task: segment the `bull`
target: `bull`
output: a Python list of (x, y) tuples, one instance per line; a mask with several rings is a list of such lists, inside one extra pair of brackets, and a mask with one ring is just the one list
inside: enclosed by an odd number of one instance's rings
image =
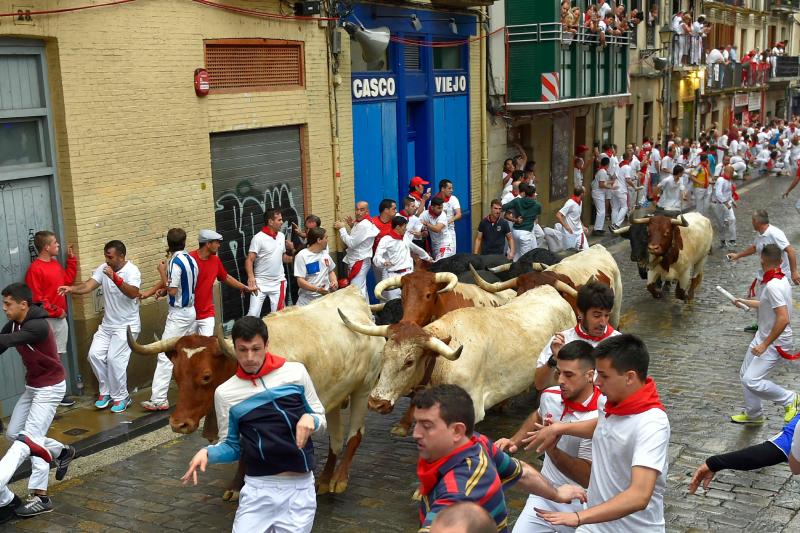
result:
[(475, 272), (475, 280), (479, 287), (489, 292), (513, 289), (520, 295), (533, 288), (545, 285), (556, 286), (557, 282), (562, 284), (559, 291), (572, 307), (577, 315), (576, 289), (594, 279), (611, 287), (615, 295), (610, 321), (613, 327), (617, 328), (619, 324), (623, 289), (620, 270), (615, 260), (604, 246), (597, 244), (587, 250), (568, 257), (549, 267), (535, 262), (531, 266), (532, 271), (500, 283), (488, 283)]
[[(356, 334), (342, 324), (336, 313), (338, 309), (345, 309), (359, 320), (371, 323), (372, 314), (359, 289), (351, 286), (320, 298), (306, 306), (289, 308), (267, 315), (264, 319), (269, 331), (270, 351), (306, 366), (321, 402), (325, 406), (330, 442), (328, 458), (318, 482), (318, 493), (340, 493), (347, 489), (350, 465), (363, 436), (369, 395), (378, 378), (383, 339)], [(147, 345), (138, 344), (128, 330), (128, 342), (134, 352), (153, 356), (164, 351), (173, 364), (173, 376), (178, 386), (178, 400), (169, 422), (173, 432), (188, 434), (195, 431), (202, 416), (207, 417), (203, 435), (210, 440), (215, 439), (218, 432), (214, 410), (214, 392), (218, 386), (234, 375), (237, 364), (232, 344), (225, 339), (195, 335), (166, 339)], [(340, 410), (350, 404), (350, 424), (346, 439)], [(346, 441), (345, 453), (336, 465)]]
[[(674, 219), (663, 215), (658, 215), (647, 218), (633, 218), (630, 226), (615, 231), (619, 234), (630, 233), (632, 256), (639, 263), (641, 275), (641, 264), (645, 262), (647, 270), (647, 289), (654, 298), (660, 298), (664, 295), (658, 285), (658, 281), (677, 281), (675, 293), (677, 298), (687, 302), (692, 301), (703, 278), (704, 267), (711, 249), (713, 234), (710, 219), (698, 213), (686, 213)], [(646, 227), (646, 235), (642, 229)]]
[(487, 270), (507, 262), (506, 256), (500, 255), (482, 255), (466, 253), (458, 253), (448, 257), (444, 258), (432, 263), (420, 260), (417, 264), (417, 269), (424, 270), (435, 273), (447, 272), (451, 272), (457, 275), (467, 272), (470, 266), (478, 270)]
[(556, 253), (554, 253), (544, 248), (535, 248), (522, 255), (518, 260), (488, 269), (498, 276), (503, 282), (531, 271), (534, 264), (542, 264), (546, 266), (551, 266), (559, 262), (566, 257), (575, 253), (575, 250), (566, 250)]
[(420, 387), (442, 384), (456, 384), (468, 391), (474, 403), (476, 423), (484, 418), (487, 409), (528, 389), (533, 382), (537, 356), (554, 333), (576, 325), (575, 316), (570, 306), (552, 286), (542, 286), (529, 291), (499, 308), (462, 308), (451, 312), (424, 327), (404, 321), (394, 326), (380, 326), (352, 320), (343, 310), (339, 314), (348, 328), (368, 336), (388, 338), (383, 351), (380, 378), (369, 399), (370, 408), (382, 413), (389, 413), (398, 399)]

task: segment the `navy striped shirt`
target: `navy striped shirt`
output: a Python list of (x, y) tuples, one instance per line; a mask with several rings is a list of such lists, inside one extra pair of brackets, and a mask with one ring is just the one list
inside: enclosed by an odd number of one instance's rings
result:
[(168, 299), (169, 306), (175, 308), (185, 308), (194, 306), (198, 269), (196, 261), (186, 251), (182, 250), (174, 253), (169, 261), (167, 270), (168, 274), (168, 287), (178, 289), (175, 295), (170, 295)]

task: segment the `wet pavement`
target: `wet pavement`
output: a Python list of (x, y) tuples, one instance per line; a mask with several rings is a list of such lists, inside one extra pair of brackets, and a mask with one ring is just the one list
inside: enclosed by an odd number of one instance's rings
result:
[[(792, 479), (786, 464), (751, 472), (722, 472), (704, 495), (690, 496), (685, 492), (692, 470), (709, 455), (758, 443), (777, 433), (783, 424), (781, 407), (765, 405), (768, 422), (761, 428), (744, 428), (727, 422), (730, 414), (738, 411), (742, 403), (738, 372), (750, 335), (741, 329), (754, 321), (754, 316), (726, 304), (714, 289), (717, 284), (737, 294), (745, 294), (758, 264), (754, 256), (733, 264), (716, 247), (706, 266), (706, 277), (694, 303), (686, 305), (672, 297), (653, 301), (629, 258), (629, 245), (624, 241), (609, 246), (620, 266), (625, 284), (623, 330), (643, 336), (651, 353), (651, 371), (670, 417), (672, 433), (665, 515), (669, 531), (800, 531), (800, 478)], [(205, 444), (200, 436), (174, 437), (165, 429), (86, 458), (77, 459), (66, 481), (50, 485), (56, 509), (53, 513), (6, 525), (2, 531), (229, 531), (236, 507), (220, 498), (235, 468), (227, 465), (209, 467), (198, 487), (182, 487), (178, 481), (195, 451)], [(389, 428), (400, 416), (406, 400), (390, 415), (368, 414), (367, 433), (353, 464), (347, 493), (319, 496), (314, 532), (416, 532), (416, 505), (410, 498), (416, 486), (415, 472), (416, 450), (412, 439), (389, 436)], [(792, 243), (800, 242), (800, 218), (793, 208), (794, 200), (779, 200), (789, 178), (772, 178), (743, 186), (738, 218), (739, 251), (752, 241), (751, 211), (766, 206), (774, 224), (783, 229)], [(510, 435), (529, 412), (533, 399), (529, 394), (514, 398), (502, 411), (491, 411), (477, 429), (494, 438)], [(771, 376), (781, 385), (799, 388), (800, 362), (782, 364)], [(524, 504), (526, 495), (513, 489), (507, 493), (512, 522)], [(317, 438), (318, 464), (323, 464), (327, 450), (324, 438)], [(522, 458), (539, 465), (534, 455), (522, 454)], [(24, 484), (14, 485), (18, 494), (24, 493)], [(800, 319), (794, 319), (795, 330), (800, 332)]]

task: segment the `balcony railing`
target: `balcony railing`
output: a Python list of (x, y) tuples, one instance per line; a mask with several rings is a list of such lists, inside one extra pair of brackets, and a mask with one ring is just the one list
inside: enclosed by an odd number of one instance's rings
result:
[(800, 77), (800, 56), (774, 56), (775, 63), (771, 71), (770, 76), (773, 78), (796, 78)]
[(771, 10), (778, 11), (800, 11), (800, 0), (767, 0), (767, 8)]
[(750, 64), (744, 65), (739, 63), (731, 64), (726, 64), (720, 63), (707, 66), (706, 83), (708, 90), (717, 90), (743, 88), (760, 86), (766, 84), (772, 77), (772, 65), (768, 63)]
[[(560, 22), (542, 23), (506, 26), (507, 34), (507, 41), (510, 46), (516, 43), (531, 43), (560, 41), (563, 46), (569, 46), (573, 44), (594, 45), (600, 44), (601, 39), (598, 33), (593, 33), (582, 27), (575, 33), (563, 31), (563, 26)], [(623, 45), (627, 46), (634, 42), (631, 37), (633, 33), (618, 36), (606, 34), (605, 39), (605, 45)]]

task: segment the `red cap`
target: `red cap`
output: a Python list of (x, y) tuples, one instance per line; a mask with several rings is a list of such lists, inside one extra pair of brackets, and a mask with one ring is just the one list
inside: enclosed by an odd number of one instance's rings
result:
[(410, 182), (410, 186), (415, 187), (421, 185), (428, 185), (429, 183), (430, 182), (423, 180), (420, 176), (416, 176), (412, 178)]

